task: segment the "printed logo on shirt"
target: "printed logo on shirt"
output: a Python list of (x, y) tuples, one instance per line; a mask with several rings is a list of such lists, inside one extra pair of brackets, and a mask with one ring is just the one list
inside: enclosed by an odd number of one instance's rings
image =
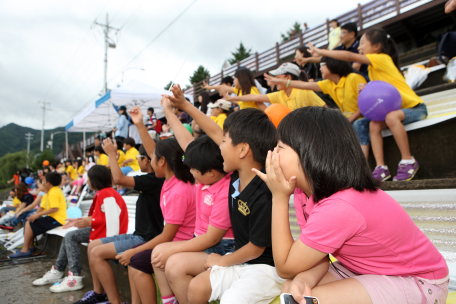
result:
[(250, 210), (247, 205), (247, 203), (242, 201), (243, 200), (238, 200), (238, 210), (245, 216), (246, 216), (250, 214)]
[(211, 195), (206, 195), (204, 199), (204, 203), (208, 205), (208, 206), (212, 206), (213, 204), (213, 199)]

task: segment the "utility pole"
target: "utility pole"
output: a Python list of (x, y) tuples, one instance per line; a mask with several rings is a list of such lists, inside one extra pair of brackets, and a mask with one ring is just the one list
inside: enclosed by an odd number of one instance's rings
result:
[(104, 67), (104, 77), (103, 90), (103, 94), (107, 94), (107, 74), (108, 52), (108, 48), (116, 48), (116, 45), (113, 40), (109, 38), (110, 30), (116, 33), (121, 30), (110, 26), (109, 25), (109, 18), (107, 13), (106, 16), (106, 24), (102, 24), (94, 21), (94, 25), (97, 25), (103, 28), (104, 34), (105, 46)]
[(30, 142), (33, 138), (34, 134), (33, 134), (29, 132), (25, 134), (26, 137), (25, 138), (27, 142), (27, 154), (26, 167), (29, 168), (29, 163), (28, 165), (29, 158), (30, 146)]
[(46, 106), (51, 104), (48, 102), (44, 101), (39, 101), (39, 103), (42, 103), (43, 115), (42, 127), (41, 134), (41, 141), (40, 150), (43, 151), (44, 149), (44, 134), (45, 120), (45, 116)]

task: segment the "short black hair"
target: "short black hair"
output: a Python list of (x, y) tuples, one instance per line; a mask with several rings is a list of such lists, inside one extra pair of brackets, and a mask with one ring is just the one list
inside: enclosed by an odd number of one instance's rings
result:
[(275, 127), (266, 114), (260, 110), (252, 108), (248, 108), (240, 111), (236, 111), (226, 118), (223, 129), (224, 133), (229, 132), (229, 136), (232, 140), (232, 144), (235, 145), (242, 143), (247, 143), (252, 151), (254, 160), (261, 164), (265, 164), (268, 151), (273, 150), (277, 144), (277, 132)]
[(189, 182), (194, 183), (195, 181), (193, 176), (190, 172), (190, 168), (183, 162), (184, 152), (175, 138), (168, 138), (157, 142), (155, 148), (155, 153), (157, 161), (162, 157), (164, 157), (169, 167), (175, 174), (176, 178), (186, 183)]
[(326, 63), (326, 65), (330, 72), (333, 74), (339, 75), (341, 77), (345, 77), (349, 75), (349, 74), (353, 72), (353, 69), (351, 63), (344, 61), (338, 60), (330, 57), (326, 57), (324, 55), (321, 59), (321, 63)]
[(130, 137), (128, 137), (123, 140), (123, 144), (126, 144), (132, 146), (130, 147), (135, 147), (135, 143), (136, 144), (134, 139)]
[(105, 188), (112, 187), (112, 177), (111, 172), (107, 167), (100, 165), (93, 165), (89, 170), (87, 174), (90, 181), (91, 185), (94, 190), (99, 191)]
[(118, 139), (114, 140), (116, 141), (117, 148), (121, 150), (122, 150), (123, 146), (123, 141)]
[(154, 111), (154, 108), (153, 107), (149, 107), (147, 110), (147, 111), (151, 111), (153, 115)]
[(55, 186), (59, 186), (62, 180), (62, 176), (59, 173), (55, 172), (48, 172), (45, 176), (45, 180), (51, 184), (51, 185)]
[(356, 23), (350, 22), (348, 23), (346, 23), (341, 26), (341, 29), (347, 30), (349, 33), (354, 32), (355, 34), (355, 39), (358, 35), (358, 29)]
[(376, 191), (380, 183), (373, 177), (356, 135), (350, 123), (340, 111), (322, 107), (306, 107), (297, 109), (286, 116), (280, 123), (278, 129), (278, 137), (284, 144), (289, 146), (298, 154), (304, 174), (310, 186), (315, 202), (329, 197), (339, 191), (351, 188), (361, 192), (365, 190)]
[(195, 168), (203, 174), (211, 170), (215, 170), (222, 173), (225, 173), (223, 169), (223, 158), (219, 146), (211, 139), (207, 136), (201, 136), (196, 139), (189, 144), (185, 152), (185, 158), (184, 163), (190, 168)]
[(228, 84), (233, 85), (234, 81), (233, 77), (229, 76), (224, 76), (226, 77), (223, 77), (220, 84)]
[(333, 19), (329, 21), (329, 23), (336, 22), (337, 26), (339, 26), (340, 25), (338, 21), (335, 19)]
[(94, 152), (104, 153), (104, 151), (101, 146), (95, 146), (94, 148)]
[(147, 153), (143, 145), (141, 145), (138, 150), (139, 154), (143, 156), (148, 157), (146, 158), (150, 161), (151, 159), (149, 155)]

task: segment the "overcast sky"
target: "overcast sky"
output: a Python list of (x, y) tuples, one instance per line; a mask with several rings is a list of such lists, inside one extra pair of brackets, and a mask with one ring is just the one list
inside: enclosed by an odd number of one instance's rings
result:
[[(103, 86), (103, 62), (104, 52), (102, 32), (98, 27), (90, 28), (96, 17), (99, 22), (104, 23), (108, 12), (112, 27), (122, 28), (118, 36), (112, 35), (117, 44), (117, 48), (108, 50), (108, 87), (114, 87), (121, 83), (121, 71), (132, 58), (136, 55), (194, 0), (153, 1), (149, 0), (67, 1), (3, 0), (1, 4), (0, 17), (0, 99), (1, 106), (0, 127), (12, 122), (24, 126), (40, 129), (42, 122), (42, 111), (37, 104), (40, 99), (51, 103), (50, 110), (46, 114), (46, 129), (65, 125), (89, 102), (95, 100)], [(179, 74), (177, 82), (183, 85), (189, 83), (188, 77), (200, 64), (208, 68), (212, 75), (218, 74), (223, 63), (241, 42), (255, 52), (261, 52), (274, 46), (280, 39), (280, 34), (286, 32), (296, 21), (300, 23), (307, 22), (309, 28), (322, 24), (328, 18), (334, 18), (356, 8), (358, 0), (324, 0), (246, 1), (234, 0), (228, 1), (198, 0), (193, 6), (127, 67), (140, 67), (146, 71), (132, 69), (124, 72), (124, 83), (134, 79), (156, 87), (162, 87), (175, 77), (193, 43), (197, 40), (196, 44)]]

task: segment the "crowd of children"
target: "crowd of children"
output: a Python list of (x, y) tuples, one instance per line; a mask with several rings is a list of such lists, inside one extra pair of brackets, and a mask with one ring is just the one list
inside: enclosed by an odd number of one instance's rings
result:
[[(449, 270), (443, 257), (397, 202), (379, 188), (381, 182), (391, 178), (391, 172), (384, 164), (382, 130), (389, 127), (402, 154), (395, 180), (411, 180), (420, 166), (411, 154), (404, 124), (426, 118), (428, 112), (423, 102), (407, 85), (399, 69), (395, 44), (383, 30), (370, 29), (357, 41), (357, 28), (350, 24), (340, 26), (333, 19), (330, 50), (319, 49), (309, 44), (310, 51), (299, 48), (295, 54), (299, 65), (285, 63), (263, 76), (269, 86), (277, 89), (261, 95), (251, 71), (244, 67), (239, 68), (232, 79), (217, 86), (203, 85), (206, 90), (217, 90), (222, 98), (211, 103), (207, 91), (200, 95), (199, 106), (187, 101), (179, 85), (171, 87), (172, 95), (163, 95), (162, 104), (167, 126), (175, 137), (159, 140), (157, 133), (158, 124), (152, 107), (145, 122), (139, 107), (123, 108), (113, 141), (109, 137), (94, 147), (94, 158), (66, 162), (65, 169), (49, 170), (39, 187), (44, 192), (34, 198), (20, 182), (10, 194), (15, 197), (14, 205), (3, 208), (0, 212), (17, 212), (12, 221), (25, 220), (25, 246), (10, 258), (32, 256), (34, 237), (58, 226), (79, 228), (65, 235), (55, 266), (41, 278), (34, 281), (34, 285), (60, 283), (49, 288), (53, 293), (82, 289), (82, 264), (78, 243), (89, 243), (87, 253), (94, 288), (75, 303), (122, 303), (109, 260), (116, 260), (128, 269), (132, 304), (157, 303), (157, 288), (163, 304), (203, 303), (218, 300), (222, 303), (270, 303), (281, 293), (290, 293), (298, 303), (306, 303), (302, 296), (314, 296), (324, 303), (445, 303), (448, 292)], [(369, 80), (387, 81), (397, 88), (402, 98), (402, 108), (386, 115), (385, 121), (370, 121), (362, 116), (357, 103), (358, 95)], [(59, 186), (65, 184), (81, 187), (86, 183), (96, 192), (88, 218), (66, 220), (65, 198)], [(127, 188), (138, 190), (134, 233), (128, 234), (128, 211), (121, 196)], [(291, 111), (276, 128), (264, 111), (269, 104), (280, 104)], [(289, 201), (292, 194), (301, 235), (294, 241), (290, 230)], [(134, 140), (123, 133), (124, 123), (129, 120), (135, 124), (143, 144), (138, 151)], [(377, 164), (372, 173), (367, 160), (370, 144)], [(338, 109), (329, 109), (321, 96), (328, 94)], [(315, 61), (307, 61), (304, 53), (314, 56)], [(131, 176), (131, 171), (142, 171), (142, 175)], [(322, 80), (314, 70), (318, 63)], [(69, 265), (68, 277), (63, 273)], [(185, 126), (192, 120), (192, 128)], [(310, 63), (307, 70), (300, 69)], [(38, 210), (31, 210), (40, 203)], [(338, 261), (331, 261), (330, 254)]]

